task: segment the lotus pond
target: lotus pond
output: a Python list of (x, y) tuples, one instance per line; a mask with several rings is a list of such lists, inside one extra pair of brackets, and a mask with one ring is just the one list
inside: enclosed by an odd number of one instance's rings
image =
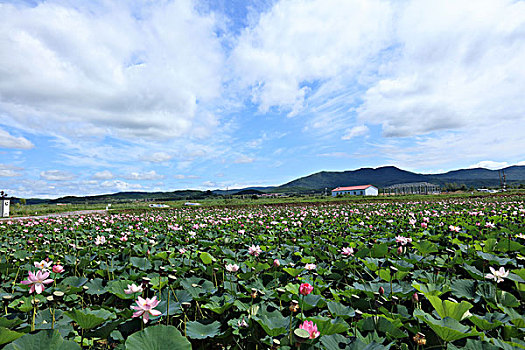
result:
[(330, 205), (235, 208), (197, 208), (63, 218), (0, 222), (0, 295), (2, 302), (0, 325), (0, 346), (7, 350), (26, 349), (304, 349), (525, 349), (525, 343), (525, 197), (513, 197), (402, 203), (334, 204)]

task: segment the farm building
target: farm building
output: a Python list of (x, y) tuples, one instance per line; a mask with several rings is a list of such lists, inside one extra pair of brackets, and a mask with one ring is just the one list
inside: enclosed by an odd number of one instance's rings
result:
[(373, 196), (377, 196), (378, 194), (378, 188), (372, 185), (361, 185), (357, 186), (343, 187), (338, 187), (332, 190), (332, 196), (343, 195), (354, 195)]
[(436, 194), (440, 193), (440, 186), (431, 183), (425, 182), (418, 182), (416, 183), (408, 183), (398, 184), (387, 187), (383, 189), (384, 195), (398, 195), (419, 194)]

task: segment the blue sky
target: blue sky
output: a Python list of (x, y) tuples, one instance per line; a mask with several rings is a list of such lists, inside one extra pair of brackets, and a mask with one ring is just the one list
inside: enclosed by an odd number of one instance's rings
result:
[(417, 172), (438, 172), (478, 166), (494, 169), (516, 164), (525, 165), (525, 102), (522, 91), (525, 86), (525, 2), (500, 0), (460, 1), (304, 0), (110, 1), (0, 1), (0, 188), (18, 197), (54, 197), (132, 191), (168, 191), (182, 189), (218, 189), (276, 185), (322, 170), (343, 170), (390, 165)]

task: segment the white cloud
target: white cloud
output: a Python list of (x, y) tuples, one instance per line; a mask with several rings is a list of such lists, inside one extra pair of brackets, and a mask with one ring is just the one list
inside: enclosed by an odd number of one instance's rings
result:
[(345, 135), (341, 138), (344, 140), (349, 140), (356, 137), (366, 135), (369, 131), (368, 127), (364, 125), (360, 125), (352, 128), (346, 131)]
[(118, 191), (138, 190), (142, 189), (142, 185), (138, 184), (127, 183), (127, 182), (120, 180), (113, 180), (111, 181), (106, 181), (102, 182), (101, 186), (107, 188)]
[(165, 152), (155, 152), (153, 153), (144, 155), (143, 158), (144, 159), (151, 162), (156, 163), (160, 163), (168, 161), (172, 159), (174, 155), (171, 155)]
[(517, 124), (524, 124), (525, 106), (522, 96), (523, 85), (525, 78), (525, 37), (522, 30), (525, 23), (525, 3), (520, 1), (509, 1), (485, 0), (475, 1), (436, 0), (432, 1), (412, 1), (401, 7), (396, 27), (397, 44), (396, 55), (380, 68), (380, 79), (369, 88), (364, 96), (364, 103), (358, 110), (358, 118), (364, 122), (382, 125), (384, 135), (396, 137), (418, 135), (440, 130), (457, 130), (480, 126), (490, 129), (495, 120), (507, 120)]
[(174, 175), (174, 178), (177, 179), (196, 179), (200, 178), (199, 176), (195, 175), (187, 175), (181, 174), (178, 174)]
[(157, 174), (155, 170), (150, 170), (152, 171), (142, 172), (132, 172), (125, 178), (132, 180), (152, 180), (163, 179), (165, 175)]
[(56, 170), (47, 170), (49, 171), (44, 171), (40, 172), (40, 177), (45, 180), (52, 181), (69, 181), (75, 179), (76, 177), (75, 175), (70, 173), (66, 171)]
[(0, 148), (23, 149), (30, 149), (34, 147), (34, 146), (30, 141), (23, 137), (16, 137), (12, 135), (8, 132), (0, 128)]
[(329, 152), (331, 153), (326, 153), (318, 154), (318, 156), (323, 157), (342, 158), (353, 158), (353, 156), (352, 155), (345, 152)]
[(63, 3), (43, 2), (33, 7), (5, 4), (0, 5), (0, 111), (3, 115), (3, 122), (38, 132), (51, 132), (57, 134), (109, 135), (120, 138), (171, 138), (185, 136), (206, 136), (217, 123), (216, 118), (207, 111), (207, 105), (221, 94), (224, 53), (219, 40), (214, 32), (217, 25), (214, 15), (198, 13), (191, 0), (172, 2), (156, 2), (135, 6), (130, 3), (77, 3), (74, 7)]
[(354, 0), (323, 0), (303, 1), (278, 1), (270, 11), (261, 15), (257, 23), (243, 31), (233, 52), (231, 60), (242, 88), (251, 88), (252, 101), (258, 103), (261, 111), (265, 111), (274, 106), (286, 108), (293, 115), (299, 113), (304, 106), (305, 98), (310, 90), (303, 84), (319, 81), (321, 84), (340, 75), (357, 75), (374, 55), (386, 46), (390, 34), (391, 12), (389, 3), (377, 0), (364, 1)]
[(108, 170), (106, 170), (99, 172), (95, 173), (92, 177), (93, 179), (104, 180), (109, 180), (114, 178), (114, 176), (112, 172)]
[(203, 186), (208, 188), (217, 187), (217, 183), (210, 181), (206, 181), (202, 183), (202, 187)]
[(245, 164), (252, 163), (255, 159), (246, 155), (242, 155), (238, 157), (234, 160), (235, 165), (236, 164)]
[(501, 169), (509, 166), (510, 165), (506, 162), (499, 162), (495, 161), (485, 160), (486, 161), (481, 161), (468, 167), (469, 168), (483, 168), (495, 170), (497, 169)]
[(22, 169), (8, 165), (0, 163), (0, 177), (17, 177), (22, 175), (16, 171)]
[[(370, 154), (379, 153), (393, 164), (404, 169), (411, 169), (416, 170), (434, 168), (463, 168), (467, 164), (473, 164), (479, 162), (480, 157), (487, 159), (523, 159), (523, 149), (525, 149), (525, 140), (522, 136), (525, 132), (525, 126), (518, 125), (510, 121), (501, 121), (494, 122), (490, 128), (478, 127), (472, 127), (468, 130), (453, 132), (444, 131), (423, 136), (417, 137), (414, 142), (411, 138), (392, 138), (374, 143), (370, 142)], [(508, 160), (509, 165), (514, 163)]]

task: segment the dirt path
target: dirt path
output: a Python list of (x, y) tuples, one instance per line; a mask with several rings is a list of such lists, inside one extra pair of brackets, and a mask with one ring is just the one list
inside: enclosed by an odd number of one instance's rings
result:
[(0, 217), (0, 222), (3, 221), (8, 221), (27, 220), (40, 219), (58, 217), (77, 216), (81, 215), (96, 214), (104, 214), (108, 212), (105, 210), (83, 210), (81, 211), (64, 212), (58, 213), (52, 213), (44, 215), (38, 216), (15, 217), (1, 218)]

